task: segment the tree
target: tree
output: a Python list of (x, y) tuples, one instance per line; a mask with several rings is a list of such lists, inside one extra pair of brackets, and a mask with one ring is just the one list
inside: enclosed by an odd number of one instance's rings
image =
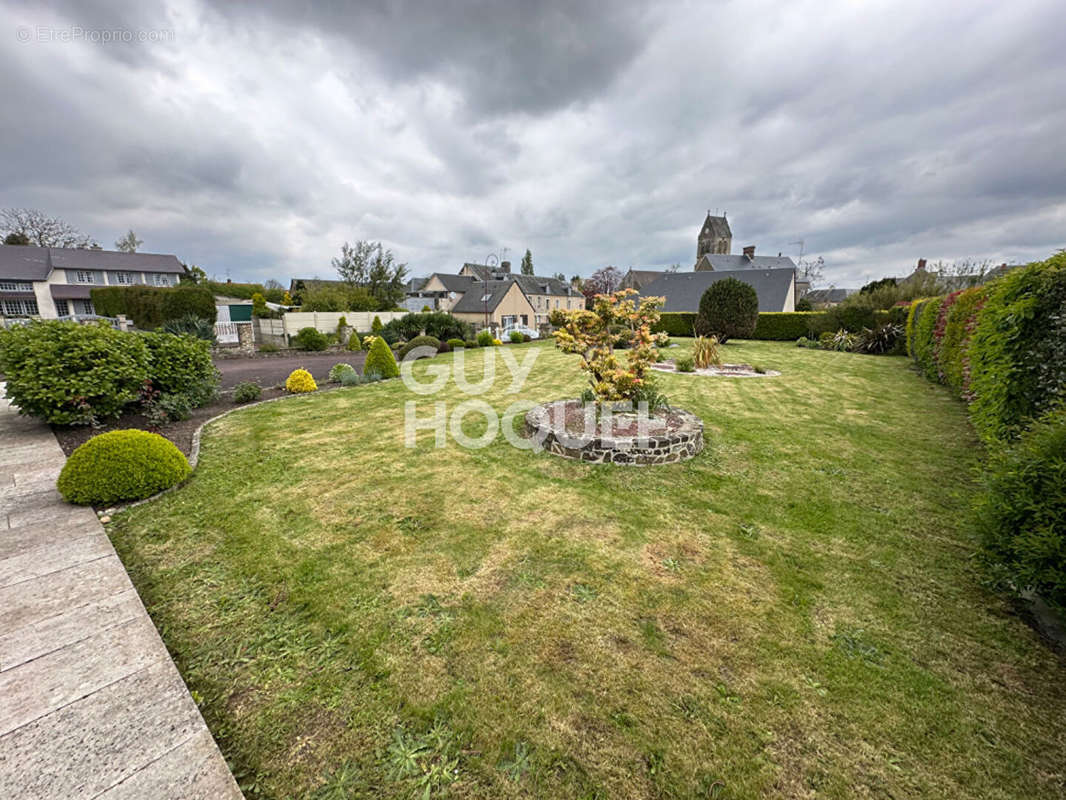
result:
[(806, 297), (802, 297), (795, 305), (795, 311), (813, 311), (813, 306), (810, 300)]
[(206, 272), (201, 268), (195, 265), (191, 265), (183, 264), (186, 271), (179, 278), (180, 282), (185, 283), (196, 284), (205, 283), (207, 280)]
[(678, 272), (680, 269), (680, 263), (675, 262), (668, 267), (666, 271), (674, 273)]
[(554, 279), (564, 283), (566, 282), (565, 274), (561, 272), (557, 272), (552, 275)]
[(50, 217), (37, 209), (7, 208), (0, 211), (0, 231), (7, 235), (16, 234), (26, 238), (28, 244), (44, 247), (73, 248), (86, 248), (99, 247), (93, 238), (82, 233), (74, 227), (58, 218)]
[(143, 244), (143, 240), (138, 239), (131, 228), (126, 235), (114, 243), (117, 250), (128, 253), (135, 253), (140, 245)]
[(357, 241), (353, 246), (346, 242), (342, 246), (341, 257), (332, 259), (332, 264), (343, 281), (353, 288), (365, 288), (376, 301), (378, 310), (386, 310), (397, 306), (402, 302), (405, 292), (404, 285), (407, 273), (407, 264), (395, 264), (393, 253), (382, 246), (381, 242)]
[(612, 294), (618, 289), (623, 278), (622, 273), (613, 266), (605, 266), (595, 272), (584, 281), (581, 290), (590, 304), (598, 294)]
[(752, 336), (758, 319), (758, 297), (754, 287), (735, 278), (728, 278), (714, 283), (706, 290), (701, 298), (695, 325), (695, 334), (705, 336), (714, 335), (722, 345), (732, 338), (744, 338)]
[(527, 248), (521, 262), (521, 274), (526, 275), (534, 275), (534, 270), (531, 251)]
[(824, 279), (824, 258), (820, 256), (816, 259), (811, 260), (800, 259), (797, 263), (797, 280), (806, 281), (813, 287)]
[(266, 317), (269, 315), (270, 311), (266, 303), (266, 298), (261, 294), (257, 292), (252, 294), (253, 316), (259, 318)]
[(13, 232), (8, 234), (4, 239), (3, 244), (10, 246), (28, 246), (30, 242), (29, 238), (23, 233), (17, 233)]
[[(590, 386), (597, 399), (603, 401), (636, 401), (642, 396), (647, 397), (648, 390), (653, 384), (647, 372), (657, 356), (656, 346), (663, 343), (666, 334), (654, 334), (650, 331), (660, 317), (659, 308), (665, 300), (661, 297), (645, 297), (636, 302), (636, 289), (625, 289), (596, 296), (591, 310), (573, 310), (565, 313), (563, 327), (553, 333), (562, 352), (580, 354), (581, 367), (588, 375)], [(616, 358), (614, 348), (628, 338), (627, 363), (623, 366)]]

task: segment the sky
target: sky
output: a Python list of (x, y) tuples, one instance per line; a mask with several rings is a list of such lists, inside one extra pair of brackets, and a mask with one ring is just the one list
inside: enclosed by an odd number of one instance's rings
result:
[(495, 255), (516, 265), (529, 247), (538, 274), (586, 275), (603, 266), (693, 266), (698, 232), (708, 210), (728, 214), (735, 252), (754, 244), (759, 254), (825, 259), (824, 285), (854, 288), (871, 279), (910, 273), (918, 258), (1025, 263), (1066, 246), (1066, 8), (1060, 0), (909, 2), (815, 0), (688, 3), (573, 0), (438, 2), (113, 2), (25, 3), (0, 0), (0, 207), (33, 207), (61, 217), (108, 247), (132, 227), (146, 252), (172, 253), (216, 277), (252, 281), (333, 275), (330, 262), (345, 241), (380, 240), (416, 275), (453, 271)]

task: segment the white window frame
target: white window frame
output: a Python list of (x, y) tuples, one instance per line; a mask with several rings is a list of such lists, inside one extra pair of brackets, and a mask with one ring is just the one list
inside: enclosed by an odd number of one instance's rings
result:
[(169, 275), (162, 273), (155, 273), (153, 276), (153, 285), (160, 287), (167, 287), (171, 286)]
[(77, 283), (92, 284), (96, 283), (95, 275), (92, 271), (84, 270), (76, 270), (75, 274)]
[(115, 276), (115, 281), (116, 285), (128, 286), (134, 284), (135, 282), (133, 273), (125, 272), (116, 272), (112, 274)]
[(11, 281), (5, 280), (0, 282), (0, 291), (33, 293), (33, 286), (31, 282), (19, 281)]
[(35, 297), (21, 299), (6, 299), (0, 300), (0, 311), (5, 316), (16, 317), (39, 316), (39, 311)]

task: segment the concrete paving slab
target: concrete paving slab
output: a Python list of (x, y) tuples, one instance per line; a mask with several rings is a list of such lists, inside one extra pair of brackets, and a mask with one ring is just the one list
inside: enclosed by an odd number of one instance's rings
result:
[(28, 549), (19, 554), (0, 560), (0, 588), (27, 580), (63, 570), (113, 554), (113, 549), (105, 534), (99, 532), (95, 534), (57, 544), (49, 543)]

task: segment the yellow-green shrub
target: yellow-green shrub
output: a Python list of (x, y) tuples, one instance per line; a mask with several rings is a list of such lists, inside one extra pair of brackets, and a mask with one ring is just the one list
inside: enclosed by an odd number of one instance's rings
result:
[(285, 384), (285, 389), (291, 393), (303, 393), (312, 392), (317, 390), (317, 385), (312, 376), (307, 370), (301, 368), (293, 371), (288, 377)]
[(383, 337), (375, 337), (368, 352), (364, 366), (364, 375), (376, 374), (384, 378), (390, 378), (399, 376), (399, 369), (392, 351)]
[(68, 502), (83, 505), (104, 505), (116, 502), (143, 499), (181, 482), (190, 474), (191, 469), (187, 460), (174, 444), (160, 435), (137, 430), (118, 430), (98, 435), (77, 448), (64, 465), (57, 482), (57, 489)]

